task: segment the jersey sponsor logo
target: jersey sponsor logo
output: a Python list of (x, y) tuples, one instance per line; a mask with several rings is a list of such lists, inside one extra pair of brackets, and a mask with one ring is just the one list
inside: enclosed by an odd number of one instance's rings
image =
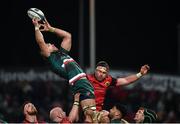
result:
[(107, 86), (107, 88), (110, 84), (110, 82), (108, 80), (106, 83), (105, 81), (105, 86)]

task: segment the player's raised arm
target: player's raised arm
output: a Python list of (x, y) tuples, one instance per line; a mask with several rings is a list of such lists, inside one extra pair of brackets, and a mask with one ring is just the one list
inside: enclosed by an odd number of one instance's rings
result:
[(47, 44), (45, 42), (43, 35), (40, 30), (41, 29), (39, 29), (41, 25), (39, 24), (37, 19), (33, 18), (35, 19), (32, 19), (32, 23), (34, 24), (35, 30), (35, 37), (36, 41), (40, 48), (42, 54), (46, 57), (48, 57), (50, 54)]
[(54, 27), (53, 27), (49, 24), (47, 20), (46, 21), (45, 19), (44, 24), (40, 25), (44, 28), (40, 30), (43, 31), (48, 31), (54, 33), (58, 36), (62, 38), (63, 40), (61, 43), (61, 47), (67, 50), (68, 51), (70, 51), (72, 43), (70, 42), (72, 42), (71, 38), (71, 34), (68, 32), (58, 28)]

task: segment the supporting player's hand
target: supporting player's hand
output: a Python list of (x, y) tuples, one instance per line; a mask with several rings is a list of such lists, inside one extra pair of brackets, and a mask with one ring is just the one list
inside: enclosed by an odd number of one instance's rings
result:
[(75, 101), (79, 102), (80, 94), (81, 93), (76, 93), (74, 96), (74, 101)]
[(140, 70), (140, 73), (143, 75), (147, 74), (148, 70), (150, 69), (149, 65), (145, 64), (147, 65), (143, 65)]

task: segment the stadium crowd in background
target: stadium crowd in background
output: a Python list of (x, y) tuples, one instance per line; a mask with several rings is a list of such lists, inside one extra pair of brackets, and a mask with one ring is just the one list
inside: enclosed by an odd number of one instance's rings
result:
[[(50, 81), (42, 82), (44, 81), (33, 81), (29, 82), (25, 81), (18, 82), (14, 80), (13, 82), (5, 83), (2, 82), (0, 85), (1, 86), (0, 97), (0, 103), (1, 119), (9, 123), (20, 123), (24, 120), (24, 116), (21, 108), (25, 101), (30, 101), (35, 104), (38, 111), (38, 116), (39, 120), (47, 122), (51, 122), (49, 119), (49, 113), (51, 109), (55, 106), (59, 106), (63, 108), (66, 113), (70, 112), (73, 102), (73, 96), (71, 96), (71, 92), (68, 87), (64, 81), (60, 82)], [(148, 91), (144, 90), (139, 86), (132, 89), (125, 89), (116, 87), (113, 91), (110, 98), (120, 102), (123, 104), (126, 103), (127, 109), (127, 114), (123, 118), (130, 123), (134, 123), (134, 117), (139, 107), (140, 106), (144, 106), (153, 110), (157, 112), (158, 118), (157, 122), (162, 123), (176, 123), (180, 122), (180, 120), (178, 117), (180, 110), (178, 109), (179, 103), (180, 94), (170, 91), (162, 92), (154, 90)]]

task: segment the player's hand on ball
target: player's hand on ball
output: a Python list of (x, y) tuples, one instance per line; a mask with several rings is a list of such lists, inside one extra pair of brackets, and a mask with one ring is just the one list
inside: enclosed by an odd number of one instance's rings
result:
[(52, 27), (48, 22), (47, 20), (43, 21), (43, 24), (39, 24), (41, 25), (41, 29), (39, 30), (44, 31), (49, 31)]
[(34, 25), (36, 27), (40, 28), (40, 25), (37, 18), (33, 18), (32, 21), (32, 22)]

